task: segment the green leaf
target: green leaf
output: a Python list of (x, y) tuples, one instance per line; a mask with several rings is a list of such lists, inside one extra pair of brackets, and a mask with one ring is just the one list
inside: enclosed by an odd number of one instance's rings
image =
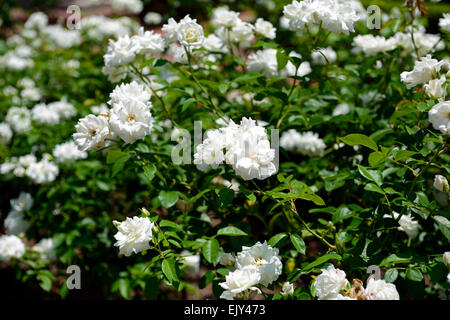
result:
[(217, 264), (219, 257), (219, 251), (220, 245), (217, 239), (211, 239), (209, 240), (208, 240), (204, 243), (202, 253), (203, 251), (203, 255), (207, 261), (213, 264)]
[(161, 220), (159, 224), (161, 228), (166, 227), (173, 228), (179, 230), (182, 228), (177, 224), (172, 221), (168, 220)]
[(225, 268), (219, 268), (218, 270), (217, 268), (217, 273), (225, 277), (226, 276), (230, 273), (230, 270)]
[(114, 164), (112, 168), (112, 177), (116, 176), (117, 174), (123, 170), (125, 163), (129, 160), (130, 156), (125, 156), (120, 158), (114, 163)]
[(121, 278), (119, 281), (118, 285), (119, 287), (119, 291), (121, 295), (124, 299), (128, 299), (129, 295), (129, 281), (126, 279)]
[(221, 189), (218, 194), (219, 202), (220, 207), (223, 208), (231, 204), (234, 198), (235, 194), (234, 190), (227, 188), (223, 189)]
[(112, 164), (116, 162), (119, 158), (129, 155), (128, 153), (122, 151), (117, 149), (113, 149), (108, 152), (107, 157), (106, 163), (108, 164)]
[(376, 151), (371, 153), (370, 152), (368, 159), (369, 164), (371, 167), (375, 167), (384, 162), (386, 158), (386, 156), (382, 153), (378, 151)]
[(145, 286), (145, 295), (146, 299), (152, 300), (156, 300), (159, 289), (159, 279), (156, 277), (151, 277), (150, 279), (146, 281)]
[(181, 111), (183, 112), (188, 108), (189, 108), (190, 105), (196, 102), (197, 101), (193, 98), (189, 98), (185, 100), (182, 105)]
[(325, 182), (325, 190), (329, 192), (339, 188), (345, 185), (347, 179), (350, 179), (351, 175), (347, 172), (340, 172), (336, 174), (334, 174), (329, 176), (325, 175), (322, 176)]
[(337, 209), (335, 213), (334, 213), (332, 217), (332, 221), (335, 223), (351, 217), (353, 216), (353, 211), (348, 208), (344, 206)]
[(217, 235), (236, 236), (245, 236), (248, 234), (236, 227), (232, 226), (227, 226), (229, 227), (225, 227), (218, 230)]
[(153, 64), (155, 67), (159, 67), (165, 65), (168, 61), (165, 59), (161, 58), (157, 58), (154, 62)]
[(259, 48), (263, 46), (265, 42), (263, 40), (259, 40), (255, 42), (251, 47), (252, 48)]
[(215, 274), (213, 270), (209, 270), (203, 275), (204, 276), (200, 278), (199, 283), (199, 288), (202, 289), (206, 287), (213, 279), (215, 276)]
[(149, 164), (143, 167), (144, 173), (146, 178), (147, 178), (149, 184), (152, 181), (155, 175), (156, 169), (155, 165), (153, 163), (149, 163)]
[(302, 270), (305, 271), (310, 270), (328, 261), (333, 259), (336, 260), (341, 260), (342, 258), (339, 254), (335, 253), (330, 253), (332, 254), (323, 255), (325, 256), (320, 257), (313, 262), (305, 266)]
[(37, 275), (37, 279), (40, 280), (40, 285), (42, 289), (48, 292), (49, 292), (52, 286), (52, 280), (46, 275), (42, 273), (40, 273)]
[(63, 281), (63, 283), (60, 288), (60, 295), (62, 299), (66, 299), (67, 296), (69, 292), (69, 289), (68, 289), (66, 281)]
[(279, 71), (285, 67), (288, 62), (288, 57), (284, 52), (284, 51), (280, 49), (281, 50), (277, 50), (276, 58), (277, 62), (278, 70)]
[(158, 196), (159, 200), (160, 200), (163, 207), (168, 208), (172, 207), (178, 200), (178, 193), (174, 191), (161, 191)]
[(245, 63), (244, 61), (241, 57), (235, 56), (234, 55), (233, 60), (234, 62), (239, 65), (244, 65)]
[(372, 183), (368, 183), (364, 188), (364, 190), (374, 192), (381, 194), (384, 194), (383, 190), (379, 187), (376, 185)]
[(394, 283), (398, 276), (398, 270), (396, 269), (390, 269), (388, 270), (387, 270), (384, 276), (384, 280), (389, 283)]
[(274, 49), (278, 47), (278, 44), (274, 42), (270, 42), (264, 41), (262, 46), (263, 46), (264, 49)]
[(300, 300), (311, 300), (311, 296), (307, 293), (306, 292), (302, 292), (297, 295), (296, 296), (297, 299)]
[(411, 157), (413, 155), (417, 154), (417, 152), (410, 151), (406, 150), (400, 150), (398, 151), (397, 151), (394, 157), (396, 161), (407, 159)]
[(169, 239), (168, 242), (179, 248), (183, 248), (182, 247), (177, 241), (173, 239)]
[(175, 260), (172, 258), (168, 258), (162, 261), (162, 270), (168, 281), (173, 285), (178, 282), (179, 282), (179, 277), (178, 273), (179, 271), (177, 269)]
[(306, 250), (306, 246), (304, 241), (301, 237), (296, 234), (291, 234), (290, 237), (290, 239), (297, 251), (304, 255), (305, 255)]
[(385, 129), (379, 130), (369, 136), (369, 138), (376, 142), (377, 142), (383, 137), (388, 134), (392, 133), (395, 131), (391, 128), (389, 128)]
[(188, 201), (191, 201), (189, 202), (193, 203), (199, 199), (206, 193), (212, 190), (210, 189), (207, 189), (203, 190), (196, 195)]
[(259, 78), (263, 76), (259, 73), (247, 73), (245, 74), (244, 74), (233, 79), (235, 80), (232, 81), (237, 82), (247, 82)]
[(422, 281), (423, 277), (422, 273), (418, 270), (417, 269), (409, 268), (406, 272), (406, 278), (413, 281)]
[(358, 169), (361, 175), (367, 179), (372, 181), (376, 183), (379, 186), (383, 185), (382, 184), (382, 176), (378, 171), (374, 170), (370, 170), (365, 167), (358, 165)]
[(442, 216), (435, 216), (434, 219), (437, 223), (439, 228), (444, 235), (449, 241), (450, 239), (450, 221), (446, 218)]
[(281, 241), (287, 237), (287, 234), (285, 233), (280, 233), (275, 235), (269, 239), (268, 244), (273, 247), (277, 246), (280, 242)]
[(256, 202), (257, 199), (255, 195), (253, 194), (255, 193), (250, 193), (245, 196), (251, 201), (254, 202)]
[(269, 88), (271, 89), (267, 89), (267, 94), (271, 96), (275, 97), (281, 100), (285, 103), (287, 103), (287, 94), (280, 90), (275, 89), (273, 88)]
[(227, 83), (221, 83), (218, 88), (220, 93), (223, 94), (225, 94), (227, 91), (229, 87), (229, 84)]
[(314, 202), (317, 205), (324, 206), (325, 204), (324, 200), (319, 196), (317, 194), (311, 193), (313, 194), (305, 193), (301, 192), (301, 193), (296, 194), (296, 198), (310, 201)]
[(358, 145), (362, 145), (371, 149), (375, 151), (378, 151), (378, 147), (375, 141), (372, 140), (372, 139), (365, 135), (361, 134), (350, 134), (346, 136), (338, 138), (338, 139), (346, 144), (351, 146)]
[(116, 176), (123, 168), (125, 164), (130, 158), (131, 157), (128, 153), (120, 151), (121, 150), (112, 150), (108, 152), (107, 157), (107, 164), (113, 164), (112, 169), (112, 174), (111, 172), (112, 177)]
[(381, 267), (385, 266), (390, 265), (400, 264), (407, 263), (411, 262), (412, 258), (410, 257), (400, 257), (395, 254), (391, 254), (382, 261), (379, 266)]

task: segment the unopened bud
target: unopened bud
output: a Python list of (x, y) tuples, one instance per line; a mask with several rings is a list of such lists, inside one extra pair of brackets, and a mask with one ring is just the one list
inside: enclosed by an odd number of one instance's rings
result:
[(221, 264), (225, 266), (233, 266), (235, 262), (235, 258), (233, 254), (231, 253), (223, 253), (220, 258), (220, 264)]
[(295, 267), (295, 260), (291, 260), (293, 259), (289, 260), (286, 264), (286, 268), (288, 272), (289, 273), (293, 271)]
[(450, 252), (445, 252), (443, 255), (443, 261), (444, 263), (447, 267), (448, 268), (450, 269)]
[(449, 190), (449, 184), (447, 180), (444, 176), (440, 175), (436, 175), (434, 181), (433, 186), (439, 191), (444, 192), (448, 192)]
[(143, 217), (148, 217), (150, 216), (150, 212), (145, 208), (141, 208), (141, 212)]

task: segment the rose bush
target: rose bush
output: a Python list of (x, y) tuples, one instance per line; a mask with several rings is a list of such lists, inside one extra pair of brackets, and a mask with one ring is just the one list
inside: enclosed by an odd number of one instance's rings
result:
[[(441, 17), (439, 34), (428, 33), (424, 1), (410, 1), (379, 16), (370, 15), (359, 1), (321, 0), (294, 1), (264, 9), (264, 17), (219, 7), (207, 12), (208, 18), (193, 12), (181, 17), (165, 17), (158, 28), (139, 27), (138, 21), (128, 17), (83, 16), (77, 31), (50, 24), (44, 12), (32, 13), (20, 32), (0, 43), (0, 67), (5, 76), (0, 83), (0, 164), (3, 231), (0, 240), (1, 266), (14, 268), (19, 281), (38, 282), (43, 289), (68, 297), (66, 268), (76, 264), (105, 297), (161, 299), (179, 298), (207, 287), (217, 299), (250, 299), (259, 294), (267, 299), (393, 300), (402, 299), (448, 299), (449, 292), (447, 255), (450, 233), (448, 143), (450, 112), (447, 94), (450, 75), (448, 14)], [(112, 1), (117, 9), (141, 13), (140, 1), (132, 1), (125, 8), (122, 1)], [(367, 273), (375, 267), (382, 278)], [(380, 28), (370, 27), (380, 18)]]

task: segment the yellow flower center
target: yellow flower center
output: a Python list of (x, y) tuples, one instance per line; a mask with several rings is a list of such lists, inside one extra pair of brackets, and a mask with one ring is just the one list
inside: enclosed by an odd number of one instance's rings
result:
[(127, 122), (135, 122), (136, 120), (136, 118), (134, 114), (129, 114), (127, 118), (126, 119)]
[(195, 29), (191, 28), (186, 31), (185, 36), (186, 41), (190, 43), (198, 42), (199, 35), (198, 34)]

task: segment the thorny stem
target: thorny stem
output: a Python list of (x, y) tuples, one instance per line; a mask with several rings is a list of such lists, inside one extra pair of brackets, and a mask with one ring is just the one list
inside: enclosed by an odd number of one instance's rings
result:
[[(289, 100), (292, 94), (295, 87), (297, 78), (298, 70), (300, 66), (300, 64), (296, 66), (296, 67), (293, 84), (292, 85), (288, 95), (287, 101), (287, 105), (289, 105)], [(286, 107), (284, 104), (280, 111), (279, 119), (276, 125), (277, 130), (278, 129), (289, 111), (289, 107), (285, 114), (283, 114), (283, 112)], [(322, 29), (322, 20), (319, 25), (319, 28), (316, 35), (312, 45), (313, 50), (314, 49), (319, 41)], [(312, 37), (311, 33), (308, 27), (309, 26), (305, 26), (309, 36)], [(326, 36), (325, 41), (327, 39), (330, 33), (329, 32)]]
[(383, 194), (387, 202), (388, 207), (391, 215), (394, 220), (395, 220), (395, 217), (392, 209), (391, 204), (388, 198), (386, 192), (385, 194), (384, 190), (382, 190), (383, 192)]
[(233, 56), (234, 56), (233, 48), (232, 45), (230, 37), (230, 28), (227, 28), (227, 42), (229, 47), (230, 55)]
[(306, 223), (300, 216), (297, 210), (293, 199), (290, 201), (291, 205), (290, 210), (295, 213), (297, 217), (307, 230), (312, 234), (318, 238), (331, 249), (336, 250), (336, 246), (331, 244), (322, 236), (318, 234), (310, 228), (309, 227)]
[(281, 111), (280, 112), (280, 118), (277, 123), (276, 128), (277, 129), (278, 129), (282, 122), (289, 112), (290, 110), (290, 109), (289, 107), (283, 115), (281, 115), (281, 113), (283, 110), (285, 106), (283, 106)]
[(320, 37), (320, 36), (322, 29), (322, 21), (320, 21), (319, 28), (313, 43), (313, 49), (315, 48), (317, 44)]
[(180, 127), (178, 125), (171, 115), (165, 104), (164, 100), (156, 93), (152, 87), (151, 82), (150, 83), (148, 82), (149, 80), (145, 78), (142, 74), (137, 68), (134, 64), (131, 64), (131, 67), (133, 71), (143, 82), (151, 91), (154, 96), (159, 100), (162, 106), (168, 117), (176, 127)]
[(412, 174), (416, 177), (418, 177), (418, 175), (411, 167), (396, 160), (392, 159), (388, 157), (387, 159), (392, 162), (396, 164), (404, 167), (411, 171)]
[[(441, 149), (440, 149), (435, 153), (433, 157), (421, 171), (415, 177), (415, 178), (412, 183), (409, 190), (406, 195), (406, 199), (408, 199), (410, 195), (414, 188), (415, 184), (416, 184), (419, 177), (427, 170), (440, 154), (444, 153), (447, 149), (447, 141), (446, 141)], [(398, 222), (404, 214), (406, 210), (407, 206), (404, 206), (401, 211), (397, 219), (395, 220)]]
[(283, 105), (280, 111), (279, 119), (276, 125), (277, 130), (285, 117), (289, 111), (289, 107), (288, 109), (286, 113), (286, 114), (283, 115), (283, 112), (286, 106), (287, 105), (289, 105), (289, 100), (292, 94), (296, 84), (297, 76), (300, 65), (300, 64), (296, 66), (296, 68), (294, 76), (294, 80), (291, 86), (291, 88), (288, 94), (287, 100), (287, 104), (286, 105)]
[(211, 97), (207, 91), (200, 83), (196, 77), (192, 67), (191, 60), (191, 55), (189, 51), (185, 46), (184, 48), (187, 56), (189, 69), (192, 78), (197, 85), (200, 89), (206, 96), (208, 100), (212, 107), (224, 121), (228, 124), (228, 120), (226, 118), (225, 114), (216, 106)]
[[(164, 240), (169, 244), (169, 248), (170, 248), (170, 244), (165, 236), (164, 232), (162, 230), (158, 224), (158, 223), (155, 222), (155, 226), (157, 227), (159, 232), (163, 235)], [(162, 258), (165, 259), (165, 257), (162, 250), (161, 251), (159, 243), (158, 241), (157, 245), (161, 255), (162, 255)]]
[(417, 59), (420, 61), (421, 59), (418, 52), (418, 49), (415, 42), (414, 33), (413, 31), (414, 27), (413, 28), (415, 18), (414, 13), (414, 9), (416, 8), (412, 6), (410, 7), (409, 8), (409, 12), (411, 19), (411, 28), (410, 30), (411, 38), (416, 55)]
[[(291, 207), (290, 205), (289, 209), (292, 213), (293, 212), (300, 221), (309, 232), (319, 239), (330, 248), (334, 250), (336, 250), (336, 246), (331, 244), (322, 236), (318, 234), (310, 228), (309, 227), (299, 214), (296, 208), (294, 200), (290, 200)], [(265, 194), (264, 193), (258, 185), (252, 180), (253, 183), (258, 190), (261, 194)], [(274, 199), (276, 201), (281, 204), (280, 200)], [(282, 207), (284, 211), (284, 204), (282, 204)]]

